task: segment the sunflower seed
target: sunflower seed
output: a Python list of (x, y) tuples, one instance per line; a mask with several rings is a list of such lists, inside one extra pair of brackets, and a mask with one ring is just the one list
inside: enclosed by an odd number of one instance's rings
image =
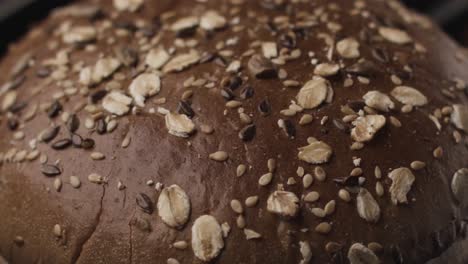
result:
[(60, 178), (56, 178), (53, 183), (54, 188), (57, 192), (61, 192), (60, 191), (62, 187), (62, 182)]
[(196, 219), (192, 227), (192, 248), (196, 257), (201, 260), (206, 262), (210, 261), (218, 256), (224, 247), (223, 235), (221, 227), (217, 221), (213, 216), (207, 215), (203, 215)]
[(188, 243), (186, 241), (182, 240), (181, 241), (177, 241), (173, 243), (173, 247), (177, 249), (183, 250), (187, 248), (188, 248)]
[(158, 213), (164, 223), (171, 227), (176, 228), (180, 228), (184, 226), (189, 219), (190, 209), (190, 200), (188, 196), (184, 190), (177, 185), (172, 185), (167, 187), (162, 190), (157, 203)]
[(349, 192), (345, 189), (340, 189), (338, 193), (339, 198), (344, 201), (346, 202), (350, 202), (351, 200), (351, 196)]
[(102, 153), (98, 152), (94, 152), (90, 154), (91, 159), (96, 160), (101, 160), (105, 159), (105, 155)]
[(363, 188), (361, 188), (357, 197), (356, 202), (357, 209), (359, 216), (367, 221), (367, 222), (374, 223), (378, 222), (378, 221), (380, 217), (380, 208), (378, 204), (371, 194), (370, 192)]
[(406, 86), (398, 86), (392, 90), (391, 93), (392, 96), (401, 103), (406, 105), (415, 106), (423, 106), (427, 104), (428, 100), (426, 96), (421, 93), (421, 92), (414, 88)]
[(346, 59), (354, 59), (359, 58), (360, 54), (359, 49), (359, 43), (356, 39), (349, 37), (351, 38), (346, 38), (341, 40), (337, 42), (336, 47), (338, 54), (342, 57)]
[(143, 193), (139, 193), (136, 198), (136, 202), (137, 204), (142, 210), (144, 212), (151, 215), (152, 214), (154, 210), (154, 206), (152, 201), (150, 197), (147, 195)]
[(314, 192), (309, 192), (308, 194), (304, 196), (304, 201), (310, 203), (317, 202), (315, 201), (319, 200), (320, 196), (318, 192), (312, 191)]
[(104, 178), (100, 175), (95, 173), (91, 173), (88, 177), (89, 182), (97, 184), (100, 184), (105, 182)]
[(304, 174), (303, 181), (303, 186), (305, 189), (309, 188), (312, 184), (313, 182), (313, 178), (311, 174), (306, 174), (305, 176)]
[(166, 126), (170, 134), (180, 137), (186, 138), (190, 136), (195, 130), (195, 126), (193, 122), (186, 115), (182, 114), (168, 113), (165, 117)]
[(301, 118), (299, 122), (299, 124), (303, 126), (304, 125), (310, 124), (313, 120), (313, 116), (308, 114), (304, 114)]
[(252, 207), (256, 206), (259, 200), (258, 196), (251, 196), (247, 198), (246, 197), (245, 204), (248, 207)]
[(59, 238), (62, 236), (62, 231), (63, 231), (61, 226), (59, 224), (55, 224), (53, 230), (54, 237), (55, 235), (58, 239)]
[(271, 173), (267, 173), (265, 174), (260, 177), (258, 182), (260, 186), (266, 186), (270, 184), (272, 180), (273, 176), (273, 174)]
[(269, 197), (267, 201), (267, 209), (269, 212), (283, 216), (293, 217), (296, 216), (299, 210), (299, 199), (294, 193), (285, 191), (274, 191)]
[(166, 262), (168, 264), (180, 264), (180, 262), (176, 259), (172, 258), (168, 258)]
[(454, 175), (451, 182), (451, 188), (452, 192), (459, 203), (460, 203), (464, 206), (468, 204), (468, 194), (466, 191), (468, 188), (468, 169), (466, 168), (460, 168)]
[(234, 212), (238, 214), (242, 214), (243, 212), (243, 208), (241, 202), (239, 200), (233, 199), (235, 200), (231, 200), (230, 204), (231, 208)]
[(318, 233), (323, 234), (328, 234), (331, 230), (332, 226), (328, 223), (327, 222), (323, 222), (319, 224), (315, 227), (315, 231)]
[(408, 34), (408, 33), (399, 29), (387, 27), (380, 27), (378, 30), (379, 34), (386, 40), (393, 43), (402, 45), (403, 44), (408, 44), (408, 43), (412, 42), (412, 38)]
[(381, 182), (379, 180), (377, 183), (376, 181), (376, 184), (375, 188), (377, 196), (382, 197), (384, 194), (384, 188)]
[(381, 263), (378, 257), (369, 249), (363, 245), (359, 243), (354, 243), (350, 248), (347, 255), (348, 259), (350, 262), (350, 264), (377, 264)]
[(305, 264), (310, 263), (310, 261), (312, 258), (312, 251), (309, 243), (305, 241), (300, 241), (299, 243), (300, 247), (300, 251), (302, 258), (302, 260), (298, 263), (301, 264)]
[(262, 79), (266, 79), (273, 78), (277, 77), (277, 72), (272, 62), (266, 58), (261, 55), (256, 54), (252, 56), (248, 62), (248, 68), (251, 74), (257, 78)]
[(425, 168), (426, 167), (426, 163), (421, 161), (413, 161), (412, 163), (411, 161), (410, 167), (414, 170), (420, 170)]
[(17, 92), (15, 91), (8, 91), (4, 96), (1, 107), (2, 112), (4, 112), (10, 109), (16, 102), (17, 96)]
[(77, 189), (81, 186), (81, 182), (79, 178), (75, 176), (70, 176), (70, 177), (69, 181), (71, 186), (76, 189)]
[(433, 154), (434, 158), (439, 159), (443, 156), (443, 148), (439, 146), (438, 147), (434, 149)]
[(247, 168), (244, 164), (240, 164), (240, 166), (239, 164), (236, 170), (236, 173), (237, 177), (240, 177), (244, 175), (247, 169)]
[(453, 109), (451, 115), (451, 121), (454, 126), (459, 129), (465, 131), (463, 132), (468, 133), (468, 107), (464, 105), (457, 104), (452, 106)]
[(410, 191), (411, 187), (415, 180), (415, 177), (409, 168), (399, 168), (394, 170), (389, 173), (388, 177), (392, 180), (392, 184), (390, 188), (391, 199), (394, 204), (403, 203), (408, 203), (407, 197), (407, 193)]
[(227, 152), (223, 151), (218, 151), (209, 155), (209, 158), (216, 161), (222, 162), (226, 161), (229, 157)]
[(320, 218), (324, 218), (326, 215), (325, 211), (321, 208), (317, 208), (319, 207), (315, 208), (312, 208), (311, 211), (313, 215)]
[(299, 149), (298, 158), (301, 160), (311, 164), (320, 164), (328, 162), (333, 152), (330, 146), (325, 143), (321, 141), (316, 141), (312, 142), (307, 146), (300, 148)]
[(330, 87), (328, 82), (324, 79), (320, 77), (316, 77), (306, 83), (300, 90), (296, 97), (298, 104), (305, 109), (312, 109), (317, 107), (323, 103), (327, 97), (328, 92)]
[(325, 211), (326, 215), (330, 215), (334, 213), (336, 208), (336, 201), (334, 200), (329, 201), (327, 204), (326, 204), (324, 208), (324, 213)]

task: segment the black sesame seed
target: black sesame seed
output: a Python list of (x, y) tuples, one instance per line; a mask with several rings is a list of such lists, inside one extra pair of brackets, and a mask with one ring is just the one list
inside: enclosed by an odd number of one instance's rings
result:
[(41, 140), (47, 143), (53, 140), (58, 134), (60, 130), (60, 126), (54, 126), (47, 128), (41, 135)]
[(345, 132), (346, 133), (350, 132), (349, 131), (349, 126), (345, 123), (342, 121), (338, 119), (333, 119), (333, 121), (332, 122), (335, 127), (340, 130)]
[(354, 187), (359, 185), (359, 177), (353, 176), (350, 176), (346, 177), (341, 177), (333, 179), (334, 182), (341, 185), (349, 187)]
[(229, 84), (229, 88), (233, 91), (240, 87), (241, 86), (243, 82), (242, 78), (238, 76), (235, 76), (231, 78)]
[(220, 92), (222, 97), (228, 101), (234, 99), (235, 96), (231, 89), (227, 88), (222, 88)]
[(84, 149), (92, 149), (95, 145), (95, 141), (93, 139), (87, 138), (82, 141), (81, 146)]
[(51, 72), (50, 68), (43, 66), (42, 66), (37, 69), (36, 74), (39, 78), (45, 78), (49, 76), (50, 76)]
[(284, 123), (284, 127), (283, 128), (285, 132), (289, 138), (294, 138), (296, 135), (296, 130), (294, 124), (289, 120), (283, 120)]
[(72, 145), (72, 140), (70, 139), (62, 139), (53, 143), (51, 147), (56, 150), (62, 150), (67, 148)]
[(270, 114), (271, 112), (271, 106), (268, 100), (269, 99), (265, 99), (263, 100), (262, 100), (258, 107), (259, 110), (262, 115), (266, 116)]
[(74, 114), (70, 116), (66, 123), (67, 129), (72, 133), (76, 132), (78, 129), (80, 125), (80, 121), (76, 115), (77, 114)]
[(61, 104), (57, 101), (54, 101), (51, 106), (47, 111), (47, 113), (50, 118), (54, 118), (57, 117), (60, 112), (63, 108)]
[(7, 122), (7, 125), (10, 130), (13, 131), (17, 129), (19, 125), (19, 121), (15, 118), (9, 118)]
[(193, 118), (195, 115), (195, 113), (191, 106), (186, 102), (184, 101), (180, 101), (178, 105), (178, 106), (177, 110), (179, 114), (184, 114), (190, 118)]
[(105, 124), (104, 118), (103, 120), (102, 118), (97, 121), (97, 125), (96, 129), (98, 134), (102, 135), (106, 133), (107, 131), (106, 126), (106, 122)]
[(150, 197), (143, 193), (139, 193), (136, 198), (136, 202), (137, 204), (143, 211), (144, 212), (148, 214), (152, 214), (154, 210), (153, 202), (152, 201)]
[(81, 136), (77, 134), (73, 134), (71, 135), (72, 145), (77, 148), (81, 148), (83, 143), (83, 140)]
[(92, 104), (96, 104), (106, 96), (108, 92), (105, 90), (99, 90), (90, 95), (90, 101)]
[(45, 164), (41, 166), (41, 171), (45, 176), (49, 177), (53, 177), (61, 174), (61, 170), (58, 167), (54, 165)]
[(245, 142), (250, 141), (255, 137), (256, 131), (256, 126), (252, 124), (245, 127), (239, 132), (239, 138)]
[(253, 97), (254, 93), (254, 90), (252, 86), (248, 85), (241, 91), (241, 93), (240, 97), (245, 100), (245, 99), (249, 99), (249, 98)]

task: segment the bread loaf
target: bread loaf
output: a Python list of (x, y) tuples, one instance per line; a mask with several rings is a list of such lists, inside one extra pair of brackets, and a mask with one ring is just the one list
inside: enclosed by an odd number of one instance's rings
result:
[(0, 255), (9, 263), (244, 263), (348, 263), (355, 264), (394, 263), (468, 263), (467, 221), (468, 217), (468, 87), (468, 58), (459, 47), (426, 18), (409, 10), (394, 0), (257, 0), (82, 0), (57, 9), (10, 47), (0, 63), (0, 216)]

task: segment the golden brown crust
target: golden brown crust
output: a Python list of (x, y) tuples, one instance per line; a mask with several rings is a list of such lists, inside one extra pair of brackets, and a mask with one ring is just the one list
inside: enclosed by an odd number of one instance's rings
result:
[[(426, 19), (408, 11), (393, 1), (250, 1), (234, 0), (212, 1), (148, 1), (98, 1), (78, 1), (78, 5), (57, 11), (12, 47), (0, 65), (2, 86), (0, 90), (0, 135), (0, 213), (0, 254), (11, 263), (194, 263), (212, 259), (213, 263), (372, 263), (423, 263), (453, 248), (440, 259), (463, 260), (466, 249), (466, 237), (467, 202), (462, 190), (468, 186), (466, 169), (467, 95), (467, 60), (458, 47)], [(145, 71), (149, 81), (130, 84)], [(89, 139), (78, 148), (70, 145), (72, 132), (74, 141)], [(60, 125), (59, 133), (49, 128)], [(81, 125), (73, 122), (73, 112)], [(173, 184), (181, 187), (163, 190)], [(105, 126), (113, 131), (102, 131)]]

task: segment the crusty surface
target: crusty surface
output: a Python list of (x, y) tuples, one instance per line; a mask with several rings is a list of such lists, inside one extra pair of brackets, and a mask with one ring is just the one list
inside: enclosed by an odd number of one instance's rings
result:
[[(100, 16), (78, 17), (63, 11), (55, 12), (20, 41), (12, 46), (0, 65), (2, 84), (26, 77), (17, 87), (0, 89), (0, 103), (14, 90), (18, 94), (14, 105), (1, 112), (0, 135), (0, 254), (10, 263), (165, 263), (171, 257), (182, 263), (201, 263), (190, 247), (194, 220), (205, 214), (214, 216), (219, 224), (228, 223), (232, 230), (223, 238), (224, 246), (212, 263), (300, 263), (308, 254), (301, 254), (300, 242), (310, 245), (312, 256), (310, 263), (348, 263), (348, 249), (354, 244), (379, 243), (384, 249), (375, 253), (382, 263), (423, 263), (440, 255), (455, 242), (465, 240), (468, 202), (458, 200), (450, 185), (456, 171), (467, 166), (466, 127), (455, 127), (450, 120), (453, 104), (467, 105), (467, 60), (456, 45), (427, 20), (408, 11), (392, 1), (219, 1), (171, 0), (147, 1), (135, 12), (117, 11), (112, 1), (75, 1), (80, 5), (99, 7)], [(128, 87), (135, 77), (143, 71), (161, 76), (161, 92), (148, 98), (144, 107), (136, 107), (124, 116), (114, 115), (102, 107), (103, 99), (95, 103), (96, 110), (91, 113), (89, 96), (100, 90), (116, 90), (129, 95)], [(190, 199), (190, 219), (179, 229), (168, 227), (160, 218), (157, 211), (146, 213), (135, 200), (146, 193), (155, 209), (162, 186), (179, 185)], [(326, 78), (334, 92), (333, 98), (312, 109), (305, 109), (288, 116), (279, 112), (289, 107), (303, 85), (313, 78), (316, 65), (326, 62), (341, 66), (338, 72)], [(179, 72), (165, 73), (144, 65), (148, 49), (162, 47), (171, 52), (171, 58), (189, 51), (197, 39), (193, 49), (218, 55), (214, 60), (197, 63)], [(78, 80), (81, 71), (103, 57), (116, 58), (114, 48), (127, 45), (137, 50), (139, 60), (135, 66), (122, 66), (106, 79), (88, 86)], [(428, 102), (410, 109), (390, 95), (396, 107), (388, 112), (364, 108), (363, 97), (368, 91), (377, 90), (388, 95), (399, 85), (414, 87), (427, 98)], [(306, 146), (309, 136), (328, 144), (334, 154), (320, 166), (326, 171), (326, 181), (315, 180), (310, 187), (304, 188), (298, 167), (313, 175), (315, 166), (298, 158), (298, 148)], [(278, 48), (291, 48), (280, 56), (300, 51), (300, 56), (284, 61), (272, 59), (280, 76), (268, 79), (256, 78), (248, 65), (253, 54), (262, 54), (261, 42), (275, 42)], [(178, 20), (192, 15), (202, 17), (207, 10), (215, 10), (229, 21), (224, 28), (211, 32), (199, 27), (191, 34), (184, 34), (177, 40), (170, 27)], [(359, 150), (350, 150), (354, 140), (349, 130), (355, 125), (340, 120), (371, 114), (383, 115), (387, 123)], [(407, 195), (408, 203), (393, 204), (389, 190), (393, 182), (386, 174), (397, 168), (410, 166), (413, 161), (422, 161), (427, 165), (421, 169), (410, 168), (415, 180)], [(169, 133), (165, 123), (165, 110), (176, 114), (181, 98), (189, 103), (195, 114), (192, 119), (197, 131), (185, 139)], [(298, 213), (293, 217), (280, 216), (267, 209), (267, 198), (277, 189), (292, 192), (300, 198)], [(81, 125), (75, 133), (96, 142), (92, 150), (70, 147), (59, 151), (52, 148), (56, 141), (71, 137), (66, 124), (67, 114), (76, 113)], [(355, 200), (361, 187), (367, 189), (375, 199), (381, 211), (377, 222), (361, 218)], [(63, 35), (78, 24), (97, 28), (97, 37), (87, 43), (63, 43)], [(232, 92), (242, 105), (231, 108), (221, 93), (225, 80), (233, 76), (243, 77), (243, 84)], [(102, 116), (119, 122), (116, 129), (102, 135), (84, 125), (91, 116)], [(335, 48), (335, 43), (347, 37), (355, 38), (359, 45), (359, 57), (343, 58)], [(233, 198), (242, 202), (246, 228), (261, 234), (260, 238), (247, 240), (242, 227), (236, 225), (239, 214), (230, 209)], [(385, 39), (378, 32), (381, 27), (398, 28), (412, 37), (406, 44), (398, 44)], [(239, 111), (249, 114), (257, 132), (251, 141), (242, 141), (237, 134), (246, 124), (239, 119)], [(460, 242), (441, 258), (454, 264), (463, 262), (466, 243)], [(31, 141), (52, 124), (60, 125), (60, 133), (49, 143)], [(358, 167), (362, 169), (360, 184), (344, 186), (336, 182)], [(259, 178), (268, 172), (268, 159), (277, 160), (272, 182), (264, 187), (258, 185)], [(323, 219), (311, 213), (313, 208), (322, 208), (334, 199), (337, 208)], [(48, 178), (40, 171), (46, 158), (46, 164), (58, 164), (61, 174)], [(371, 69), (349, 74), (349, 67), (362, 59), (373, 62)], [(27, 67), (14, 76), (10, 72), (27, 52), (32, 55)], [(46, 111), (55, 99), (64, 107), (57, 117), (50, 117)], [(280, 37), (289, 31), (296, 37), (297, 46), (285, 47)], [(331, 224), (331, 232), (321, 235), (315, 229), (322, 221)], [(320, 193), (319, 201), (306, 203), (302, 197), (312, 191)], [(67, 63), (50, 62), (60, 51), (69, 53)], [(31, 154), (36, 148), (42, 156), (29, 160), (21, 157), (21, 149)], [(233, 73), (226, 73), (226, 66), (239, 59), (242, 67)], [(245, 198), (257, 195), (259, 199), (258, 205), (248, 208), (244, 205)], [(272, 111), (265, 116), (257, 108), (267, 98)], [(250, 85), (255, 92), (251, 98), (241, 99), (241, 90)], [(208, 157), (218, 151), (229, 154), (226, 160), (216, 161)], [(106, 180), (99, 184), (87, 180), (92, 172), (101, 175)], [(339, 189), (348, 189), (352, 201), (343, 201), (338, 195)], [(290, 121), (289, 135), (277, 125), (280, 119)], [(38, 77), (37, 73), (46, 64), (52, 73), (45, 77)], [(72, 188), (69, 176), (77, 176), (81, 182), (80, 188)], [(189, 244), (188, 249), (177, 249), (171, 244), (183, 240)], [(35, 106), (39, 107), (32, 119), (24, 121), (25, 114)], [(248, 167), (245, 174), (238, 177), (235, 170), (241, 163)], [(300, 125), (300, 120), (307, 113), (314, 118), (310, 124)], [(89, 156), (94, 152), (104, 153), (106, 159), (94, 160)], [(380, 197), (376, 192), (377, 181), (384, 186), (384, 194)], [(284, 80), (298, 81), (298, 87), (285, 87)], [(314, 22), (301, 28), (297, 24), (300, 19)], [(376, 165), (382, 170), (382, 179), (374, 177)], [(200, 85), (187, 81), (192, 77), (204, 81)], [(19, 127), (11, 130), (12, 119), (19, 120)], [(63, 186), (58, 190), (53, 186), (58, 177)], [(374, 56), (377, 47), (387, 55)], [(339, 244), (336, 250), (330, 249), (330, 241)], [(125, 138), (131, 139), (127, 147), (121, 146)], [(153, 34), (143, 34), (152, 25)], [(214, 133), (206, 133), (206, 126), (213, 128)], [(60, 227), (59, 235), (53, 232), (56, 225)], [(186, 91), (193, 91), (189, 99)], [(118, 188), (119, 181), (126, 188)]]

